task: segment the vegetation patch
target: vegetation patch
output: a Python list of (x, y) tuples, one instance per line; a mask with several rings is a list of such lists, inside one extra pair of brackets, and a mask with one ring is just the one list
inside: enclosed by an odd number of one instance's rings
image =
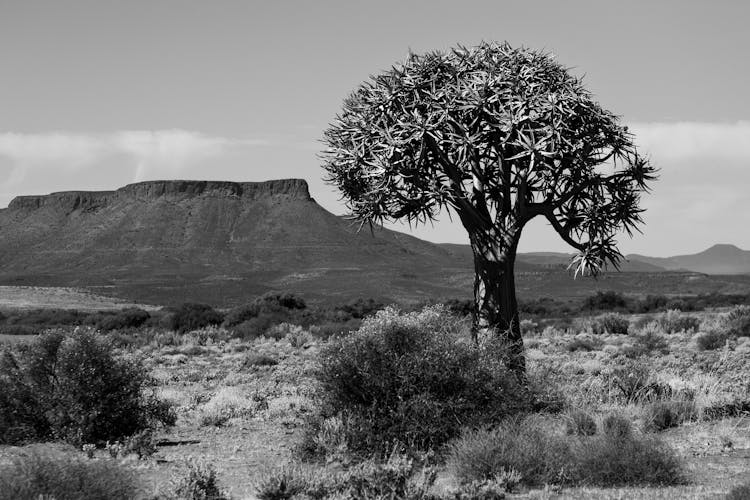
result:
[(40, 445), (34, 445), (22, 449), (12, 457), (10, 464), (0, 467), (0, 499), (5, 500), (47, 499), (64, 500), (96, 499), (131, 500), (138, 496), (139, 490), (134, 474), (117, 463), (109, 460), (91, 460), (72, 457), (68, 454), (54, 452)]
[(428, 307), (420, 312), (404, 313), (388, 308), (365, 320), (360, 330), (344, 338), (332, 340), (321, 354), (321, 367), (317, 375), (323, 401), (322, 418), (340, 415), (348, 422), (346, 429), (348, 446), (351, 450), (372, 452), (387, 449), (397, 442), (424, 449), (440, 445), (458, 434), (462, 425), (476, 425), (497, 420), (529, 408), (530, 397), (506, 365), (507, 347), (495, 338), (488, 338), (477, 346), (461, 335), (460, 325), (441, 307)]
[(616, 334), (627, 335), (629, 330), (630, 325), (628, 319), (617, 313), (608, 313), (599, 316), (591, 320), (591, 329), (594, 334)]
[(172, 425), (175, 419), (174, 414), (168, 405), (156, 397), (154, 384), (143, 365), (136, 360), (117, 356), (111, 344), (91, 331), (83, 330), (65, 335), (57, 332), (46, 334), (28, 344), (20, 344), (0, 351), (0, 382), (4, 389), (0, 394), (0, 443), (16, 443), (52, 439), (62, 439), (76, 444), (99, 443), (124, 437), (159, 424)]
[(577, 485), (583, 484), (609, 487), (631, 485), (668, 485), (684, 482), (679, 461), (670, 448), (654, 438), (637, 436), (621, 423), (606, 425), (602, 434), (587, 436), (555, 433), (553, 426), (545, 425), (533, 418), (508, 420), (494, 428), (467, 432), (451, 443), (448, 462), (449, 466), (458, 479), (466, 483), (489, 479), (502, 472), (511, 470), (519, 472), (521, 483), (528, 485), (556, 484)]

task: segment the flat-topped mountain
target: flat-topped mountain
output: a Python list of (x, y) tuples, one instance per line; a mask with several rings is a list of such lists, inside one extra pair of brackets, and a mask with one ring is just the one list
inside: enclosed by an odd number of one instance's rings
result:
[(357, 231), (358, 226), (321, 208), (310, 196), (306, 180), (288, 179), (254, 183), (199, 181), (150, 181), (128, 185), (115, 191), (86, 192), (79, 191), (16, 197), (0, 214), (0, 277), (5, 284), (37, 284), (110, 287), (145, 300), (175, 294), (190, 297), (238, 297), (274, 289), (307, 289), (314, 282), (312, 293), (327, 295), (397, 295), (411, 293), (415, 288), (439, 295), (455, 295), (455, 287), (445, 277), (458, 274), (468, 278), (472, 265), (438, 246), (398, 232), (381, 229)]

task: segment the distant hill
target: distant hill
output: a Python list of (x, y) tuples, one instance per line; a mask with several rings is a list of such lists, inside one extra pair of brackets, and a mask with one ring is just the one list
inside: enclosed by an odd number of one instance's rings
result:
[[(467, 245), (434, 244), (402, 233), (380, 228), (358, 230), (358, 226), (325, 210), (311, 198), (305, 180), (289, 179), (255, 183), (208, 181), (148, 181), (129, 185), (114, 191), (88, 192), (80, 191), (16, 197), (0, 214), (0, 285), (82, 287), (101, 294), (154, 304), (174, 304), (191, 300), (226, 306), (241, 303), (268, 291), (290, 291), (316, 302), (343, 302), (359, 297), (401, 301), (471, 297), (474, 278), (472, 252)], [(750, 293), (750, 277), (711, 277), (690, 272), (664, 272), (663, 264), (639, 257), (623, 266), (624, 273), (605, 273), (598, 279), (573, 279), (566, 268), (571, 255), (560, 253), (520, 254), (516, 266), (516, 286), (522, 299), (543, 296), (566, 299), (587, 296), (597, 290), (615, 290), (631, 294), (654, 293)], [(682, 263), (670, 269), (687, 268)]]
[(639, 255), (627, 255), (628, 258), (661, 267), (668, 270), (686, 270), (703, 273), (717, 275), (750, 274), (750, 251), (743, 250), (734, 245), (728, 244), (717, 244), (700, 253), (689, 255), (684, 255), (662, 258), (650, 257)]
[[(526, 252), (528, 253), (518, 253), (515, 267), (516, 271), (566, 270), (572, 259), (575, 254), (570, 253), (552, 252)], [(663, 267), (637, 259), (626, 258), (626, 260), (622, 261), (620, 267), (620, 272), (662, 272), (668, 270)], [(471, 250), (468, 245), (450, 244), (441, 244), (439, 245), (456, 255), (460, 255), (467, 259), (472, 257)]]

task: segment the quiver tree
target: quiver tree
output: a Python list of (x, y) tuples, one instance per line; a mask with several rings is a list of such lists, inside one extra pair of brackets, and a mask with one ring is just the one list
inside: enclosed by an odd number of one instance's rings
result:
[(409, 56), (407, 60), (361, 84), (344, 102), (343, 110), (324, 134), (327, 148), (323, 156), (328, 181), (340, 189), (354, 217), (367, 224), (400, 219), (416, 224), (435, 219), (442, 208), (453, 209), (468, 233), (475, 264), (474, 330), (494, 329), (511, 341), (514, 368), (524, 371), (523, 346), (518, 317), (513, 268), (522, 228), (534, 217), (544, 217), (565, 242), (578, 251), (571, 264), (577, 274), (595, 274), (609, 263), (616, 268), (622, 256), (616, 246), (615, 235), (624, 231), (630, 235), (641, 221), (640, 195), (655, 176), (654, 168), (637, 151), (632, 138), (617, 116), (602, 108), (580, 82), (548, 54), (498, 43), (484, 43), (476, 47)]

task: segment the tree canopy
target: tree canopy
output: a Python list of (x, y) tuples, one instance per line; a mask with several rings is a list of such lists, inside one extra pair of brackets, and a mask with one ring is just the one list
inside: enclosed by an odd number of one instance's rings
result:
[(616, 235), (622, 231), (631, 234), (641, 222), (640, 195), (655, 176), (655, 170), (637, 150), (632, 136), (616, 115), (602, 108), (576, 77), (548, 54), (503, 43), (483, 43), (475, 47), (459, 47), (449, 51), (412, 54), (404, 61), (362, 83), (344, 102), (343, 109), (324, 134), (328, 147), (322, 156), (329, 181), (340, 189), (354, 217), (366, 224), (401, 219), (417, 224), (436, 218), (441, 209), (453, 209), (469, 233), (473, 248), (482, 247), (484, 257), (497, 261), (514, 260), (517, 241), (524, 225), (535, 216), (545, 217), (562, 239), (579, 252), (573, 262), (576, 273), (596, 273), (609, 262), (616, 267), (622, 256), (616, 245)]

